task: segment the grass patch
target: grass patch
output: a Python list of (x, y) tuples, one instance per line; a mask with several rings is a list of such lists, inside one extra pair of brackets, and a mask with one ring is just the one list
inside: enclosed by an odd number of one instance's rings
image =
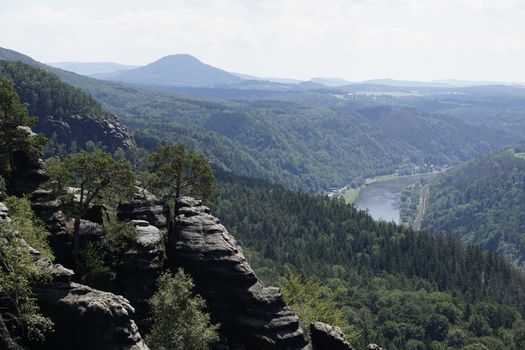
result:
[(352, 204), (356, 199), (360, 191), (360, 188), (356, 188), (348, 187), (341, 195), (341, 196), (347, 204)]

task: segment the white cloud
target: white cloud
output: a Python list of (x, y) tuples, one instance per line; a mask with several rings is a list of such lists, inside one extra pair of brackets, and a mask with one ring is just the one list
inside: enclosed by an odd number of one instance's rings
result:
[(192, 54), (211, 64), (230, 70), (267, 76), (285, 76), (307, 78), (313, 76), (338, 76), (353, 80), (382, 77), (426, 80), (448, 78), (488, 80), (525, 80), (525, 70), (520, 68), (525, 56), (525, 42), (522, 38), (525, 28), (525, 2), (520, 0), (330, 0), (263, 0), (257, 1), (235, 0), (163, 0), (91, 1), (87, 4), (61, 0), (48, 1), (45, 7), (35, 0), (8, 3), (0, 14), (0, 27), (11, 29), (0, 31), (0, 45), (22, 51), (42, 61), (80, 60), (85, 61), (111, 60), (124, 63), (143, 64), (168, 54), (183, 52)]

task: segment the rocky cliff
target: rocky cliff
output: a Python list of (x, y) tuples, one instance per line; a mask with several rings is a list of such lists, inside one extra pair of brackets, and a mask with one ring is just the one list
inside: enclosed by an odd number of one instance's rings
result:
[[(133, 319), (134, 309), (124, 297), (94, 289), (87, 286), (71, 282), (73, 271), (53, 263), (47, 258), (43, 258), (38, 251), (26, 244), (25, 248), (30, 254), (38, 267), (47, 277), (41, 281), (35, 281), (32, 289), (43, 314), (51, 319), (54, 324), (54, 331), (46, 337), (46, 342), (31, 344), (30, 348), (38, 350), (58, 349), (101, 350), (109, 349), (130, 350), (148, 350)], [(4, 322), (4, 313), (9, 313), (11, 302), (8, 295), (0, 293), (0, 349), (18, 350), (23, 348), (14, 342)], [(9, 232), (2, 228), (0, 239), (0, 244), (10, 237), (18, 236), (16, 232)], [(2, 215), (0, 223), (10, 220), (7, 207), (1, 201)]]
[(72, 141), (76, 142), (79, 148), (83, 148), (88, 141), (92, 141), (96, 143), (101, 143), (108, 151), (113, 152), (117, 149), (129, 150), (135, 147), (135, 143), (129, 132), (125, 125), (121, 123), (119, 119), (113, 115), (103, 116), (95, 116), (84, 114), (79, 115), (73, 115), (59, 119), (52, 116), (41, 118), (35, 127), (35, 131), (43, 134), (50, 139), (56, 137), (56, 142), (69, 146)]
[[(147, 330), (147, 299), (154, 293), (157, 276), (165, 269), (182, 267), (192, 276), (198, 293), (204, 297), (213, 321), (221, 324), (219, 349), (310, 349), (327, 350), (335, 343), (342, 349), (351, 349), (341, 333), (334, 328), (321, 327), (310, 344), (297, 317), (287, 306), (278, 288), (265, 286), (257, 277), (234, 238), (202, 202), (189, 197), (182, 198), (177, 202), (178, 214), (172, 223), (169, 208), (159, 199), (146, 191), (139, 189), (134, 198), (118, 207), (118, 219), (132, 222), (137, 233), (136, 238), (124, 255), (117, 267), (117, 278), (107, 291), (100, 291), (87, 286), (72, 282), (73, 272), (40, 257), (38, 252), (33, 252), (34, 256), (52, 277), (50, 283), (35, 286), (34, 290), (43, 314), (51, 318), (55, 324), (55, 332), (49, 336), (44, 344), (30, 346), (36, 350), (59, 349), (112, 349), (143, 350), (148, 349), (141, 337), (139, 330)], [(46, 178), (39, 159), (23, 159), (20, 178), (11, 194), (31, 194), (33, 209), (49, 230), (49, 242), (59, 262), (71, 267), (71, 219), (64, 214), (62, 205), (45, 190), (34, 190)], [(95, 207), (82, 222), (80, 233), (83, 242), (100, 240), (105, 233), (101, 223), (101, 208)], [(4, 325), (0, 322), (0, 345), (8, 349), (19, 349), (11, 339)], [(0, 221), (9, 221), (8, 208), (0, 202)]]
[(193, 277), (197, 290), (206, 300), (213, 319), (221, 324), (221, 335), (226, 338), (228, 347), (234, 349), (302, 349), (310, 346), (299, 323), (298, 317), (287, 307), (278, 288), (264, 286), (247, 262), (241, 248), (216, 217), (212, 216), (209, 209), (200, 202), (187, 196), (178, 201), (179, 211), (169, 238), (171, 248), (174, 257), (170, 264), (173, 268), (182, 267)]

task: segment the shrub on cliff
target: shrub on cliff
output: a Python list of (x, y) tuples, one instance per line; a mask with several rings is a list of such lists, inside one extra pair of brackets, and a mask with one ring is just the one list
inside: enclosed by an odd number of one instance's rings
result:
[(54, 158), (47, 161), (46, 171), (50, 178), (49, 185), (55, 192), (67, 194), (69, 185), (78, 188), (78, 200), (73, 202), (76, 208), (76, 212), (74, 228), (73, 253), (76, 261), (79, 255), (79, 239), (80, 221), (85, 215), (92, 204), (106, 204), (131, 197), (135, 191), (135, 178), (129, 163), (114, 160), (111, 155), (100, 150), (96, 150), (92, 152), (82, 152), (68, 155), (63, 162)]
[(311, 277), (305, 280), (290, 271), (285, 276), (281, 291), (287, 304), (299, 318), (304, 327), (319, 321), (334, 326), (340, 327), (344, 332), (348, 341), (352, 343), (360, 336), (360, 332), (349, 324), (340, 308), (335, 301), (324, 293), (324, 288), (317, 278)]
[(194, 285), (191, 277), (180, 268), (175, 274), (167, 273), (162, 274), (158, 280), (158, 290), (149, 301), (153, 326), (150, 332), (146, 337), (146, 341), (152, 350), (205, 350), (218, 341), (217, 331), (219, 326), (211, 323), (209, 315), (204, 312), (205, 302), (200, 296), (192, 293)]

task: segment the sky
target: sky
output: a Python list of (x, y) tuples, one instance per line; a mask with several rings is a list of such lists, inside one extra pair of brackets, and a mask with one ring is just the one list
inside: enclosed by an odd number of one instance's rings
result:
[(318, 76), (343, 78), (354, 81), (379, 78), (427, 81), (445, 79), (485, 81), (525, 82), (525, 0), (170, 0), (40, 0), (0, 0), (0, 46), (22, 52), (42, 62), (80, 61), (84, 62), (107, 61), (138, 65), (147, 64), (169, 54), (188, 53), (211, 65), (230, 71), (267, 77), (282, 77), (307, 79)]

